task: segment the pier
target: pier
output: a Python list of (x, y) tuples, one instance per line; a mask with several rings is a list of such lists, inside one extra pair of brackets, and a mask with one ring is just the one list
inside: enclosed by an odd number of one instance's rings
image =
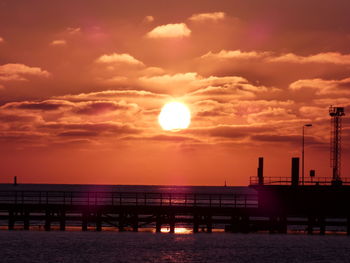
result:
[(104, 228), (116, 229), (120, 231), (137, 231), (141, 228), (152, 228), (159, 233), (164, 227), (168, 228), (170, 233), (174, 233), (177, 226), (191, 228), (194, 234), (200, 231), (209, 233), (216, 229), (223, 229), (227, 232), (244, 233), (263, 231), (271, 233), (287, 233), (289, 228), (296, 226), (303, 228), (305, 233), (311, 234), (315, 233), (324, 234), (328, 231), (342, 231), (350, 235), (350, 181), (345, 179), (334, 181), (334, 178), (313, 178), (299, 182), (299, 158), (292, 158), (291, 176), (287, 178), (265, 178), (263, 174), (263, 158), (259, 158), (259, 166), (257, 170), (257, 177), (251, 177), (250, 186), (255, 194), (239, 193), (224, 193), (220, 194), (208, 193), (145, 192), (81, 191), (0, 191), (0, 224), (10, 230), (19, 229), (29, 230), (32, 225), (41, 226), (47, 231), (54, 229), (64, 230), (68, 227), (80, 227), (82, 231), (93, 230), (100, 231)]
[(99, 232), (104, 227), (111, 227), (123, 231), (127, 229), (137, 231), (143, 227), (154, 227), (159, 233), (162, 227), (168, 227), (173, 233), (177, 225), (182, 224), (191, 225), (195, 234), (200, 228), (210, 233), (218, 224), (235, 226), (242, 225), (247, 232), (247, 226), (250, 215), (257, 215), (258, 211), (257, 195), (247, 194), (205, 194), (173, 193), (141, 193), (119, 192), (66, 192), (44, 191), (0, 191), (0, 221), (6, 221), (8, 229), (12, 230), (19, 227), (25, 230), (29, 230), (32, 223), (43, 225), (46, 231), (50, 231), (54, 225), (61, 230), (65, 230), (67, 226), (80, 226), (82, 231), (86, 231), (92, 228)]
[(185, 226), (192, 229), (193, 233), (203, 231), (209, 233), (216, 229), (223, 229), (227, 232), (246, 233), (261, 231), (272, 233), (287, 233), (287, 228), (294, 225), (303, 227), (308, 234), (318, 233), (325, 234), (328, 227), (341, 227), (350, 235), (350, 186), (330, 186), (322, 185), (314, 187), (309, 185), (294, 187), (287, 185), (255, 185), (257, 194), (201, 194), (179, 193), (141, 193), (119, 192), (67, 192), (45, 191), (0, 191), (0, 221), (7, 230), (19, 229), (28, 230), (33, 226), (42, 226), (45, 231), (56, 229), (63, 231), (68, 227), (78, 227), (83, 231), (100, 231), (104, 228), (114, 229), (120, 231), (137, 231), (141, 228), (151, 228), (158, 232), (163, 228), (168, 228), (170, 233), (174, 233), (177, 226)]

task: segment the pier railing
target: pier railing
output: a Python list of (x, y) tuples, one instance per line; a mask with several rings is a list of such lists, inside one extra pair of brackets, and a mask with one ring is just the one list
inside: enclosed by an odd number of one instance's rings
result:
[(161, 193), (105, 192), (72, 192), (50, 191), (0, 191), (0, 206), (3, 204), (10, 204), (23, 205), (27, 204), (42, 205), (77, 205), (100, 206), (106, 206), (110, 205), (115, 206), (174, 206), (197, 207), (226, 207), (239, 208), (258, 207), (257, 195), (251, 194), (240, 194), (236, 193), (230, 194), (214, 194), (192, 193)]
[[(331, 185), (332, 183), (332, 178), (330, 177), (316, 177), (312, 179), (308, 178), (304, 180), (304, 184), (300, 181), (299, 180), (299, 185)], [(291, 185), (292, 181), (290, 177), (264, 177), (264, 185)], [(253, 176), (251, 177), (250, 178), (250, 185), (258, 185), (259, 181), (258, 177), (254, 176)], [(350, 178), (342, 178), (342, 184), (345, 185), (350, 185)]]

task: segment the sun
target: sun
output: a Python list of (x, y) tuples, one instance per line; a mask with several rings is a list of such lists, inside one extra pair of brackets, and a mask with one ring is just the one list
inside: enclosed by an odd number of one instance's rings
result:
[(191, 120), (191, 114), (189, 108), (184, 104), (180, 102), (173, 101), (168, 103), (164, 105), (158, 117), (158, 120), (160, 125), (164, 130), (175, 131), (188, 128), (190, 124)]

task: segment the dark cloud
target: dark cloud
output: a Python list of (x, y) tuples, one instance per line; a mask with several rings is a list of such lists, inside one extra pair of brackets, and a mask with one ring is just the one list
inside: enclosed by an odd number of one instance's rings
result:
[(37, 110), (50, 111), (57, 110), (61, 107), (69, 105), (68, 104), (68, 103), (64, 101), (54, 101), (46, 100), (48, 101), (34, 102), (26, 101), (7, 103), (0, 108), (5, 109), (14, 109), (33, 110)]
[(0, 122), (6, 123), (9, 122), (23, 122), (27, 123), (28, 122), (32, 122), (36, 120), (37, 118), (37, 116), (27, 115), (19, 115), (3, 113), (0, 113)]
[(121, 138), (124, 140), (146, 140), (155, 141), (174, 142), (199, 142), (199, 140), (192, 137), (180, 135), (169, 135), (159, 134), (161, 135), (147, 136), (138, 137), (134, 136), (128, 136)]
[(50, 123), (41, 126), (42, 128), (46, 128), (56, 130), (74, 130), (93, 131), (99, 133), (105, 133), (126, 134), (131, 133), (135, 134), (140, 132), (140, 130), (132, 127), (131, 126), (126, 124), (112, 123)]
[[(300, 145), (301, 141), (301, 135), (283, 135), (275, 134), (277, 135), (271, 134), (267, 134), (263, 135), (253, 135), (249, 137), (254, 141), (277, 144), (282, 143), (288, 143), (298, 145)], [(305, 136), (305, 140), (306, 140), (308, 145), (324, 145), (325, 143), (314, 137), (309, 136)]]
[(78, 108), (75, 112), (79, 114), (94, 115), (102, 114), (105, 113), (117, 110), (128, 110), (132, 107), (129, 106), (111, 102), (92, 102), (94, 103), (89, 103), (83, 106)]
[(68, 132), (63, 132), (58, 134), (58, 136), (65, 137), (88, 137), (100, 135), (99, 134), (98, 132), (90, 131), (66, 131)]

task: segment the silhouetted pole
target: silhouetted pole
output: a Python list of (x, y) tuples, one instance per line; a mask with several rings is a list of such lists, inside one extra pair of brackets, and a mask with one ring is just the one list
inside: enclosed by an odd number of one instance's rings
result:
[(304, 170), (304, 166), (305, 152), (305, 129), (303, 128), (307, 127), (311, 127), (313, 125), (311, 124), (306, 124), (302, 126), (302, 185), (304, 185), (304, 174), (305, 174)]

